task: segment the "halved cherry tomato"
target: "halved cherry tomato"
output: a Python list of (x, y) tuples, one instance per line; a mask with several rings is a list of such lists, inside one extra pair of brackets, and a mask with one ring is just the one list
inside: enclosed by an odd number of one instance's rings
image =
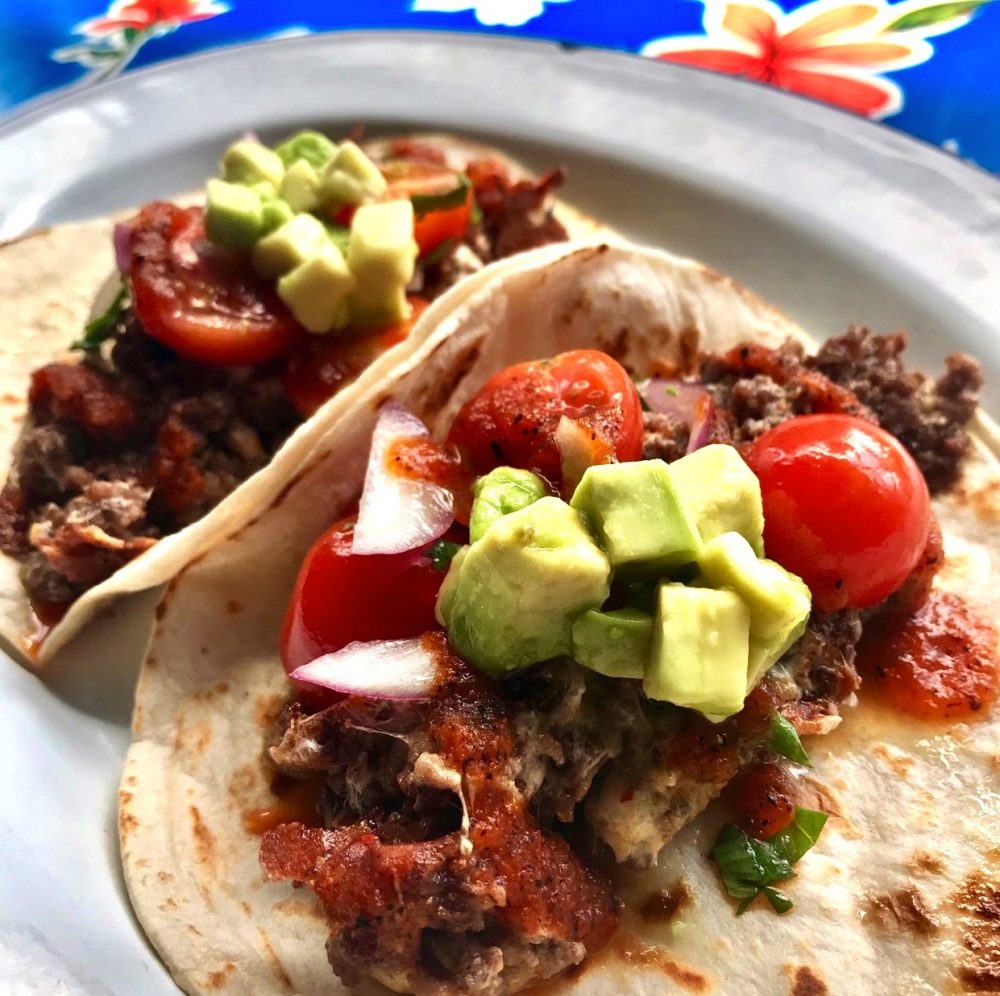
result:
[(760, 436), (747, 451), (747, 461), (761, 481), (765, 519), (764, 538), (767, 555), (801, 577), (811, 589), (816, 607), (824, 612), (875, 605), (897, 590), (913, 569), (927, 544), (930, 518), (928, 488), (918, 467), (898, 439), (866, 421), (847, 415), (809, 415), (786, 421)]
[(769, 839), (790, 824), (794, 818), (798, 794), (796, 782), (784, 764), (769, 760), (754, 762), (741, 770), (727, 788), (726, 795), (735, 809), (734, 823), (748, 835), (759, 840)]
[(556, 437), (560, 421), (564, 416), (583, 430), (576, 435), (592, 448), (591, 463), (638, 460), (642, 453), (642, 409), (637, 389), (626, 371), (611, 356), (595, 350), (575, 350), (548, 360), (525, 363), (507, 368), (490, 379), (460, 410), (448, 438), (460, 447), (479, 474), (505, 464), (534, 471), (558, 487), (563, 483), (563, 455)]
[[(395, 160), (379, 166), (389, 185), (384, 199), (408, 199), (416, 195), (440, 195), (456, 189), (461, 181), (460, 174), (446, 166), (434, 163)], [(414, 234), (421, 255), (425, 255), (448, 239), (461, 240), (468, 229), (473, 199), (473, 190), (470, 183), (463, 202), (453, 207), (421, 213), (417, 212), (415, 217)]]
[(429, 304), (425, 299), (411, 295), (408, 299), (411, 306), (411, 315), (403, 321), (380, 329), (351, 331), (340, 334), (307, 336), (289, 356), (282, 377), (285, 389), (295, 407), (303, 417), (309, 417), (327, 400), (356, 378), (384, 352), (406, 339), (415, 323)]
[[(417, 550), (393, 555), (356, 555), (351, 552), (356, 515), (338, 522), (315, 542), (302, 565), (282, 628), (280, 652), (287, 673), (323, 654), (335, 651), (354, 641), (411, 638), (438, 627), (434, 615), (435, 598), (447, 572), (435, 569), (430, 560)], [(301, 685), (302, 697), (316, 706), (331, 699), (313, 686)]]
[(211, 365), (236, 366), (264, 363), (285, 353), (303, 331), (269, 285), (253, 273), (245, 258), (215, 247), (206, 240), (202, 208), (181, 208), (168, 203), (156, 202), (146, 205), (133, 220), (129, 280), (136, 315), (147, 333), (186, 358)]

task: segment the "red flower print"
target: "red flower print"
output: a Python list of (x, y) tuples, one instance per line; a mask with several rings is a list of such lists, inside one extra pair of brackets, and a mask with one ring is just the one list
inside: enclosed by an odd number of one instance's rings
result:
[(764, 82), (871, 117), (883, 117), (902, 108), (902, 92), (896, 84), (878, 74), (921, 64), (934, 54), (925, 36), (957, 28), (968, 21), (971, 11), (944, 21), (926, 16), (926, 0), (912, 0), (894, 5), (882, 0), (815, 0), (787, 14), (770, 0), (703, 0), (705, 35), (656, 39), (644, 46), (642, 54), (661, 60), (700, 67)]

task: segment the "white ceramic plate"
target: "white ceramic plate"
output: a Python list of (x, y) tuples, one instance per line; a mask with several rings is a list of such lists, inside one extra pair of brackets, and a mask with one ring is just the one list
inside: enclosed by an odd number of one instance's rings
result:
[[(373, 33), (310, 37), (229, 49), (139, 72), (105, 85), (41, 103), (0, 126), (0, 238), (177, 193), (203, 182), (226, 143), (250, 127), (271, 140), (306, 124), (338, 132), (363, 121), (374, 132), (429, 128), (461, 131), (509, 149), (539, 168), (561, 163), (570, 169), (566, 198), (633, 237), (702, 259), (743, 281), (822, 337), (858, 321), (880, 331), (909, 328), (915, 363), (936, 369), (945, 353), (962, 348), (981, 359), (989, 382), (985, 403), (995, 416), (1000, 408), (1000, 332), (996, 303), (1000, 256), (1000, 183), (944, 153), (867, 122), (767, 88), (615, 54), (565, 49), (551, 44), (425, 33)], [(1, 656), (0, 791), (0, 992), (175, 993), (132, 918), (120, 877), (115, 816), (119, 768), (128, 740), (130, 704), (143, 628), (156, 600), (153, 592), (126, 603), (78, 642), (39, 681)]]

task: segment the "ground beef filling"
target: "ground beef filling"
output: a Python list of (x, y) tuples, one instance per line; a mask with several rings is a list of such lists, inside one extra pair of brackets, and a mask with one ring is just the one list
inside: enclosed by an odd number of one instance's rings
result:
[(87, 355), (81, 360), (48, 364), (33, 373), (29, 394), (29, 425), (18, 444), (10, 476), (0, 496), (0, 549), (21, 559), (21, 578), (28, 595), (37, 603), (68, 603), (162, 538), (199, 519), (251, 474), (265, 465), (299, 420), (274, 370), (228, 370), (187, 362), (149, 337), (130, 318), (124, 322), (107, 357)]
[[(935, 381), (904, 367), (902, 356), (907, 340), (904, 332), (883, 336), (871, 335), (866, 328), (852, 327), (844, 335), (828, 340), (814, 356), (807, 356), (801, 344), (790, 340), (777, 350), (749, 344), (721, 354), (701, 357), (700, 377), (729, 421), (732, 440), (737, 444), (748, 443), (774, 426), (796, 415), (831, 412), (851, 414), (877, 422), (906, 446), (924, 474), (932, 494), (946, 490), (956, 482), (961, 462), (971, 445), (967, 427), (975, 409), (983, 377), (976, 361), (962, 353), (946, 357), (946, 372)], [(649, 444), (664, 448), (655, 439), (662, 426), (647, 425)]]

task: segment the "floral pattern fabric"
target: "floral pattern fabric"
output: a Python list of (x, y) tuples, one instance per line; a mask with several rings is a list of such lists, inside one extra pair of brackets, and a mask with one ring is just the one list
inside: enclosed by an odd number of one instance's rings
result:
[(91, 84), (137, 67), (227, 44), (303, 33), (364, 28), (490, 31), (628, 51), (656, 60), (737, 76), (888, 123), (1000, 173), (1000, 159), (1000, 4), (984, 0), (707, 0), (624, 3), (619, 0), (368, 0), (363, 4), (320, 3), (315, 0), (289, 0), (279, 5), (243, 0), (59, 0), (41, 5), (34, 0), (7, 0), (0, 8), (0, 115), (51, 90)]

